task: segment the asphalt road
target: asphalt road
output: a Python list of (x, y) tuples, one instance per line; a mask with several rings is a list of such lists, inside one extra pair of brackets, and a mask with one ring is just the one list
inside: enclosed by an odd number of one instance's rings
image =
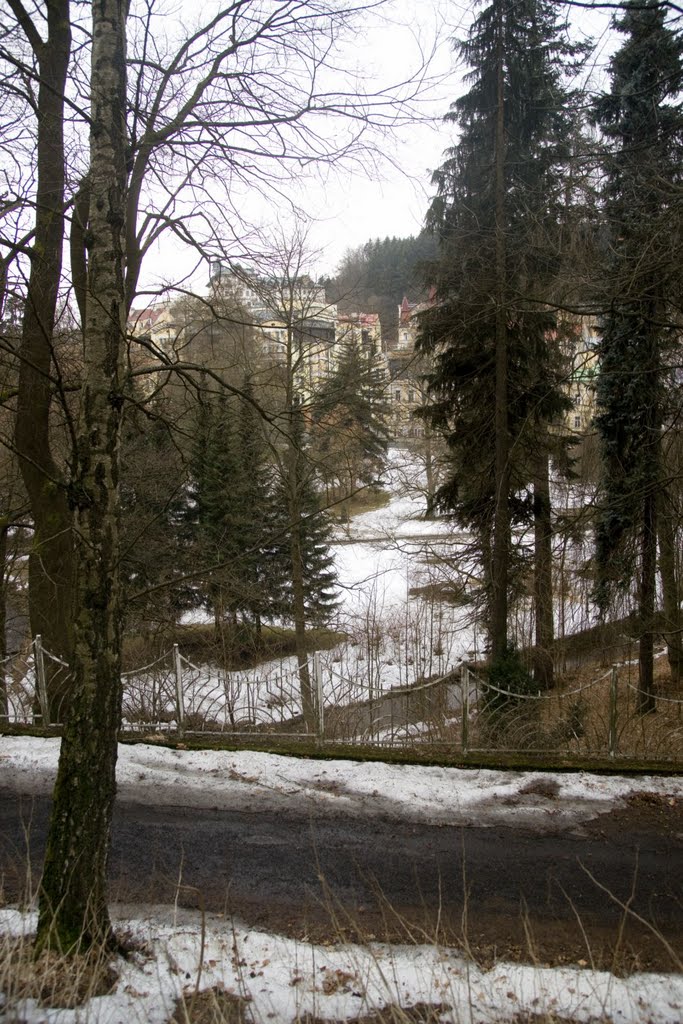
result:
[[(235, 914), (253, 925), (301, 936), (356, 938), (360, 935), (392, 940), (439, 939), (469, 944), (481, 955), (531, 956), (546, 962), (588, 961), (607, 966), (624, 957), (630, 967), (670, 969), (677, 964), (665, 947), (667, 942), (683, 959), (682, 848), (677, 821), (636, 812), (597, 820), (580, 835), (541, 836), (518, 828), (448, 827), (344, 817), (306, 818), (290, 814), (230, 812), (180, 807), (151, 808), (119, 802), (116, 809), (110, 871), (111, 898), (128, 903), (169, 903), (177, 898), (182, 905)], [(0, 790), (0, 862), (6, 899), (17, 899), (25, 888), (29, 861), (34, 881), (40, 874), (49, 809), (47, 797), (23, 798)], [(626, 928), (619, 929), (627, 902)]]

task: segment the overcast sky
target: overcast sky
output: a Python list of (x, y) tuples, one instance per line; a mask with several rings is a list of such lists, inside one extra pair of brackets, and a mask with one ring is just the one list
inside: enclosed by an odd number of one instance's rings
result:
[[(453, 52), (452, 39), (464, 36), (477, 4), (451, 0), (393, 0), (381, 14), (368, 14), (363, 32), (355, 39), (349, 59), (363, 68), (381, 88), (401, 80), (419, 70), (424, 55), (429, 55), (428, 78), (420, 99), (420, 122), (403, 126), (382, 139), (376, 156), (364, 170), (343, 165), (323, 170), (317, 180), (293, 181), (290, 193), (309, 219), (307, 242), (312, 254), (309, 270), (316, 276), (333, 273), (346, 251), (376, 237), (412, 235), (421, 229), (432, 193), (431, 172), (441, 163), (445, 149), (455, 141), (452, 127), (441, 121), (451, 102), (463, 93), (462, 71)], [(608, 27), (611, 11), (571, 8), (572, 30), (577, 36), (591, 36), (598, 42), (591, 70), (598, 76), (614, 41)], [(188, 270), (193, 262), (190, 255), (175, 250), (171, 259), (168, 241), (146, 268), (146, 283), (171, 278), (181, 264)], [(283, 211), (255, 204), (249, 218), (259, 221), (265, 233), (280, 231), (287, 218)], [(195, 286), (203, 289), (207, 279), (205, 267), (194, 274)]]

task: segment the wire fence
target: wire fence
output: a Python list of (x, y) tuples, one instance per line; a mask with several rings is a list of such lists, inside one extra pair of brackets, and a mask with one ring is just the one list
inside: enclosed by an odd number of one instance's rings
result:
[[(329, 652), (315, 652), (304, 666), (312, 694), (307, 715), (303, 711), (301, 669), (293, 658), (243, 671), (227, 671), (214, 665), (195, 665), (175, 646), (148, 664), (122, 674), (122, 729), (127, 732), (190, 734), (208, 733), (250, 737), (313, 737), (317, 742), (424, 748), (435, 745), (461, 755), (490, 752), (549, 752), (587, 758), (628, 756), (679, 763), (683, 760), (683, 699), (679, 693), (659, 691), (655, 696), (655, 713), (643, 714), (643, 694), (637, 685), (633, 661), (616, 665), (580, 686), (558, 686), (546, 692), (519, 693), (493, 686), (462, 663), (438, 678), (418, 679), (407, 685), (393, 686), (365, 670), (363, 663)], [(61, 720), (61, 703), (70, 688), (69, 666), (44, 648), (38, 636), (26, 651), (4, 661), (0, 677), (0, 720), (18, 724), (51, 725)]]

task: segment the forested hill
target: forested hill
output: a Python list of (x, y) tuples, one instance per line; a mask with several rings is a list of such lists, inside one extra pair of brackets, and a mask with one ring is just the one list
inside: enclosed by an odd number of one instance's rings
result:
[(429, 232), (423, 231), (419, 235), (402, 238), (373, 239), (354, 250), (348, 250), (335, 276), (325, 282), (329, 301), (336, 302), (342, 312), (361, 311), (379, 313), (382, 326), (382, 337), (387, 341), (395, 340), (397, 328), (397, 307), (406, 293), (412, 302), (426, 297), (424, 264), (436, 256), (436, 241)]

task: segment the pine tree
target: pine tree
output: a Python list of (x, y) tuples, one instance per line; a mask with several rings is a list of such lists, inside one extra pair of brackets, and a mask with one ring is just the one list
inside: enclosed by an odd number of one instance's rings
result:
[[(422, 317), (418, 348), (433, 358), (428, 380), (432, 403), (427, 412), (434, 426), (447, 434), (453, 472), (436, 499), (477, 535), (484, 576), (487, 606), (486, 616), (494, 661), (508, 652), (508, 603), (512, 577), (511, 523), (530, 518), (532, 501), (518, 498), (531, 478), (547, 480), (548, 425), (567, 405), (559, 388), (562, 372), (556, 349), (558, 321), (550, 305), (560, 261), (559, 233), (562, 220), (561, 171), (568, 158), (573, 119), (569, 95), (563, 84), (564, 70), (577, 51), (562, 38), (552, 3), (542, 0), (492, 0), (476, 18), (467, 39), (457, 47), (470, 67), (470, 91), (453, 104), (446, 120), (459, 126), (459, 140), (433, 178), (438, 190), (427, 219), (439, 240), (439, 257), (430, 271), (437, 302)], [(539, 451), (545, 461), (545, 474), (539, 472)]]
[(683, 36), (667, 25), (665, 8), (654, 0), (624, 3), (622, 15), (614, 19), (614, 27), (627, 38), (610, 62), (611, 90), (596, 101), (595, 118), (608, 144), (604, 160), (604, 203), (609, 239), (604, 261), (599, 378), (597, 394), (599, 413), (596, 419), (603, 453), (602, 499), (596, 533), (597, 601), (604, 614), (616, 592), (638, 579), (640, 650), (640, 710), (654, 710), (653, 657), (658, 500), (663, 481), (662, 431), (667, 415), (667, 380), (670, 374), (669, 354), (679, 334), (671, 318), (671, 301), (679, 294), (680, 264), (674, 249), (680, 237), (681, 157), (683, 153), (683, 109), (678, 97), (683, 81)]

